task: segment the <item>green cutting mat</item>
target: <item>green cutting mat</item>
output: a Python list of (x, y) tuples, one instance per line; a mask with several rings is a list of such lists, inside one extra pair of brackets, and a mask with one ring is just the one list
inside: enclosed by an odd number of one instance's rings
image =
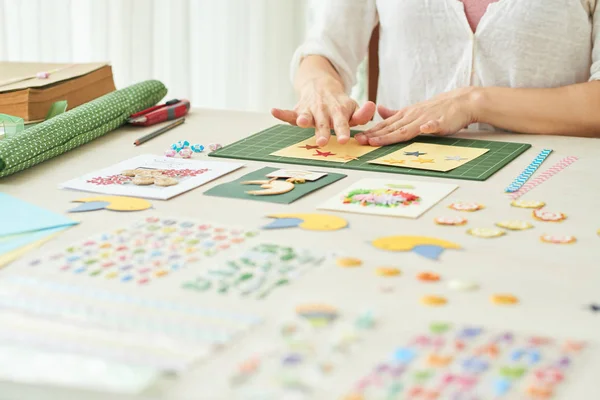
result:
[[(281, 124), (272, 127), (210, 153), (210, 156), (217, 157), (281, 163), (348, 169), (352, 169), (379, 172), (481, 181), (487, 179), (531, 147), (530, 144), (464, 139), (448, 137), (421, 136), (411, 141), (380, 148), (366, 155), (345, 164), (341, 163), (274, 156), (269, 154), (302, 141), (314, 135), (314, 129), (306, 129)], [(367, 162), (395, 151), (415, 142), (489, 149), (491, 150), (474, 160), (448, 172), (441, 172), (372, 164)], [(359, 131), (352, 131), (353, 135)]]

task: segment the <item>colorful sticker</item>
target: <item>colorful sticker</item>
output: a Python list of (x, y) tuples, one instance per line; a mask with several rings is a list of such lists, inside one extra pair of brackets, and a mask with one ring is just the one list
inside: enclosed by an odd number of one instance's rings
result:
[(468, 222), (466, 218), (458, 216), (454, 217), (438, 217), (434, 219), (434, 222), (439, 225), (454, 226), (460, 226), (464, 225)]
[(457, 202), (449, 205), (449, 208), (457, 211), (461, 211), (472, 212), (480, 210), (484, 208), (484, 206), (480, 204), (476, 203), (468, 202)]
[(528, 229), (533, 228), (532, 224), (526, 221), (516, 220), (505, 220), (507, 221), (503, 221), (496, 223), (497, 226), (503, 228), (511, 230), (524, 230)]
[(358, 267), (362, 265), (362, 260), (357, 258), (349, 257), (341, 257), (336, 259), (336, 263), (338, 266), (347, 268)]
[(447, 303), (447, 299), (443, 297), (439, 296), (431, 295), (428, 295), (421, 297), (420, 302), (425, 305), (430, 306), (442, 306), (446, 304)]
[(411, 193), (399, 190), (389, 189), (356, 189), (344, 195), (343, 204), (359, 204), (362, 206), (371, 206), (376, 207), (391, 208), (414, 205), (419, 205), (421, 198), (418, 196)]
[(552, 235), (545, 234), (540, 237), (541, 241), (546, 243), (559, 244), (571, 244), (576, 242), (577, 240), (575, 236), (567, 235), (564, 236)]
[(513, 305), (518, 303), (519, 301), (517, 297), (513, 295), (509, 294), (495, 294), (490, 297), (490, 301), (495, 304), (500, 305)]
[(505, 235), (505, 231), (495, 228), (474, 228), (468, 230), (467, 233), (473, 236), (479, 237), (482, 238), (493, 238), (500, 237), (504, 235)]
[(533, 217), (538, 220), (546, 222), (560, 222), (566, 219), (567, 217), (565, 214), (557, 212), (553, 212), (542, 210), (534, 210), (533, 213)]
[(512, 206), (521, 208), (538, 209), (543, 207), (547, 204), (546, 203), (541, 201), (525, 200), (513, 200), (511, 203)]

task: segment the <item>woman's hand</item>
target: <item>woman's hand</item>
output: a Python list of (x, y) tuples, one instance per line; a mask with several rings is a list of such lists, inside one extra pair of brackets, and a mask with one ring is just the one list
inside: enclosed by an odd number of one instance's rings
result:
[(407, 141), (422, 133), (438, 135), (451, 135), (463, 129), (472, 123), (477, 122), (475, 107), (477, 103), (477, 91), (473, 88), (461, 88), (437, 96), (427, 101), (413, 105), (398, 111), (391, 110), (382, 106), (378, 106), (378, 112), (384, 120), (373, 127), (355, 136), (358, 142), (363, 145), (382, 146)]
[(310, 80), (299, 90), (300, 100), (293, 110), (272, 109), (272, 116), (286, 122), (304, 128), (315, 127), (316, 144), (323, 147), (329, 142), (331, 128), (335, 131), (338, 143), (345, 144), (350, 138), (350, 127), (365, 124), (373, 118), (376, 107), (373, 102), (368, 102), (361, 107), (345, 93), (340, 82), (334, 79), (323, 78)]

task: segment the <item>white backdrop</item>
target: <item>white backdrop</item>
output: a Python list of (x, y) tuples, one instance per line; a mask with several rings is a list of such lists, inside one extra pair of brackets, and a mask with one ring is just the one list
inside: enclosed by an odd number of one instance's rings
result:
[(108, 61), (112, 63), (117, 87), (121, 88), (135, 82), (152, 78), (162, 80), (169, 89), (169, 97), (189, 98), (194, 106), (259, 111), (265, 111), (274, 106), (292, 106), (295, 101), (289, 77), (289, 63), (295, 49), (302, 40), (306, 23), (305, 0), (0, 0), (0, 60), (11, 61), (72, 62)]

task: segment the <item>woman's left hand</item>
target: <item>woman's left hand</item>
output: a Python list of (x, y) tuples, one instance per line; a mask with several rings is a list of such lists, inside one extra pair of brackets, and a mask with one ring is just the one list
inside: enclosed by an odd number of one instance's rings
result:
[(451, 135), (465, 128), (470, 124), (477, 121), (475, 109), (479, 92), (474, 88), (461, 88), (437, 96), (431, 99), (408, 107), (401, 110), (395, 111), (382, 106), (378, 106), (378, 111), (384, 120), (373, 127), (359, 134), (355, 135), (355, 139), (362, 145), (381, 146), (407, 141), (422, 133), (438, 135)]

